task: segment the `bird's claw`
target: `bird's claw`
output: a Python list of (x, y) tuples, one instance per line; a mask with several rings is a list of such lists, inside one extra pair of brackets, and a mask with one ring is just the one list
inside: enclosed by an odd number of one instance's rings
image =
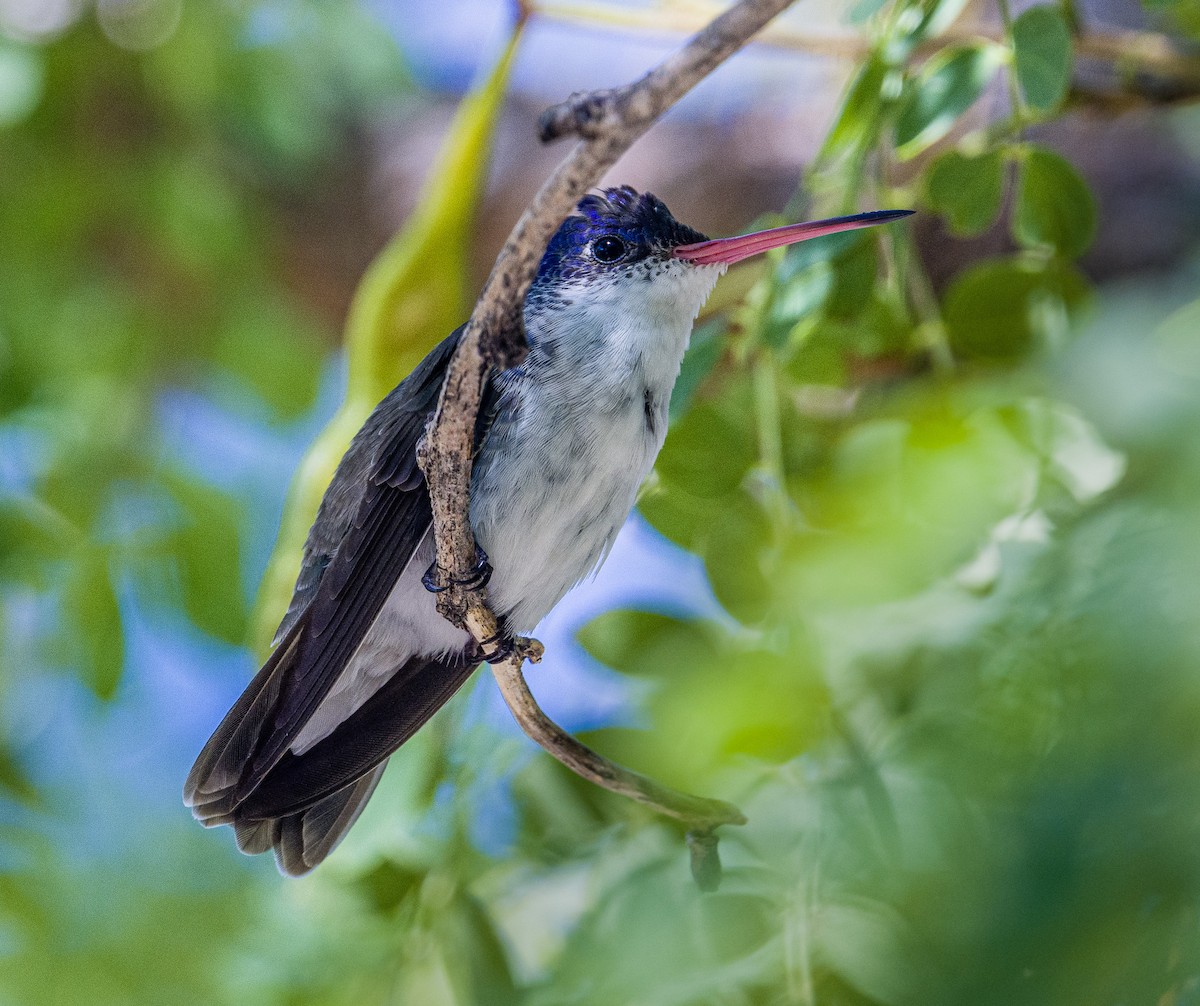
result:
[[(483, 660), (490, 664), (502, 662), (512, 655), (515, 650), (515, 642), (514, 638), (501, 630), (494, 635), (480, 642), (479, 647), (480, 655)], [(494, 647), (490, 652), (488, 647)]]
[(432, 593), (441, 593), (453, 586), (468, 590), (480, 590), (488, 584), (493, 572), (487, 554), (476, 544), (476, 561), (469, 574), (465, 578), (442, 577), (436, 561), (432, 563), (422, 576), (422, 583), (426, 590)]
[[(480, 659), (490, 664), (500, 663), (517, 654), (522, 661), (528, 660), (532, 663), (539, 663), (544, 653), (544, 647), (538, 640), (521, 636), (513, 636), (502, 630), (481, 642), (478, 647)], [(489, 647), (495, 648), (489, 651)]]

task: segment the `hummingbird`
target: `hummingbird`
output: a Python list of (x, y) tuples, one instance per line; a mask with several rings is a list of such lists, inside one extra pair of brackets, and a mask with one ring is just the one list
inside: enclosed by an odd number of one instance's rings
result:
[[(358, 819), (393, 753), (453, 696), (486, 657), (470, 636), (437, 613), (430, 500), (416, 454), (462, 328), (446, 337), (376, 408), (353, 439), (336, 471), (305, 543), (301, 570), (268, 659), (205, 744), (184, 785), (184, 802), (204, 826), (232, 825), (239, 850), (251, 855), (273, 850), (281, 873), (299, 877), (323, 861)], [(477, 428), (469, 514), (480, 553), (476, 584), (487, 583), (489, 603), (509, 635), (530, 632), (570, 588), (602, 564), (666, 438), (670, 398), (695, 319), (720, 275), (735, 262), (797, 241), (897, 220), (911, 211), (887, 209), (714, 240), (676, 220), (660, 198), (623, 186), (584, 196), (550, 241), (523, 306), (529, 352), (519, 365), (489, 375)]]

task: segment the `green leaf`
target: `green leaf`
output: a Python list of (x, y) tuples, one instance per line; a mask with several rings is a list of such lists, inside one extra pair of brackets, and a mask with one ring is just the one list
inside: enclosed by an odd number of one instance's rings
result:
[[(777, 911), (768, 897), (731, 894), (723, 890), (702, 896), (687, 877), (687, 866), (676, 857), (660, 856), (648, 860), (645, 848), (637, 850), (638, 859), (614, 860), (597, 882), (608, 881), (588, 902), (580, 920), (563, 937), (565, 944), (538, 996), (529, 998), (530, 1006), (609, 1006), (627, 1004), (663, 1006), (770, 1001), (763, 996), (753, 997), (751, 992), (770, 987), (784, 971), (784, 956)], [(607, 880), (619, 869), (616, 880)]]
[(695, 548), (697, 542), (714, 522), (720, 518), (723, 505), (723, 497), (706, 498), (693, 495), (675, 485), (660, 484), (644, 491), (637, 504), (638, 510), (654, 529), (676, 545), (691, 550)]
[(920, 984), (913, 975), (919, 973), (920, 945), (912, 928), (894, 908), (885, 902), (860, 897), (854, 898), (843, 897), (821, 904), (815, 925), (817, 954), (824, 965), (850, 987), (860, 992), (867, 1001), (878, 1004), (896, 1004), (918, 1001)]
[[(456, 1006), (484, 1002), (493, 1003), (497, 1006), (516, 1006), (525, 1000), (518, 992), (509, 964), (508, 950), (497, 928), (495, 919), (475, 896), (465, 891), (456, 899), (455, 912), (438, 926), (438, 935), (451, 963), (451, 976), (460, 990), (454, 1001)], [(399, 1001), (416, 1003), (429, 1001), (419, 998), (409, 998)]]
[(951, 150), (937, 158), (925, 173), (925, 198), (928, 205), (943, 215), (954, 233), (966, 236), (983, 233), (993, 223), (999, 211), (1003, 194), (1004, 158), (999, 150), (975, 156), (966, 155), (956, 150)]
[(878, 54), (873, 54), (862, 68), (849, 88), (841, 110), (818, 155), (818, 160), (836, 160), (852, 152), (870, 146), (878, 132), (883, 102), (883, 88), (888, 69)]
[(889, 39), (887, 51), (893, 65), (900, 65), (910, 56), (914, 48), (922, 42), (937, 36), (955, 21), (966, 5), (966, 0), (919, 0), (906, 6), (897, 17), (895, 34)]
[(1003, 49), (989, 42), (943, 50), (928, 61), (908, 84), (905, 98), (896, 123), (897, 154), (902, 159), (911, 158), (947, 134), (959, 117), (976, 101), (1003, 61)]
[(282, 418), (295, 419), (311, 406), (315, 394), (325, 348), (312, 321), (290, 303), (260, 295), (254, 300), (237, 298), (232, 294), (228, 306), (229, 322), (215, 348), (216, 362), (245, 382)]
[(1200, 3), (1195, 0), (1143, 0), (1143, 8), (1157, 18), (1166, 18), (1183, 33), (1189, 36), (1193, 40), (1200, 40)]
[(713, 662), (709, 671), (688, 684), (694, 686), (702, 714), (705, 697), (712, 698), (704, 720), (717, 727), (712, 730), (716, 765), (734, 755), (746, 755), (770, 762), (783, 763), (807, 750), (827, 732), (830, 697), (813, 654), (802, 644), (791, 649), (784, 660), (775, 651), (755, 650), (731, 655), (723, 664)]
[(82, 551), (74, 564), (63, 595), (64, 607), (76, 628), (79, 650), (80, 676), (89, 689), (99, 698), (106, 701), (113, 697), (120, 679), (124, 661), (124, 638), (118, 601), (110, 573), (108, 552), (104, 549), (88, 546)]
[(209, 485), (169, 474), (165, 480), (182, 512), (180, 526), (169, 542), (178, 564), (183, 606), (190, 619), (201, 629), (227, 642), (241, 644), (245, 639), (247, 614), (241, 575), (241, 547), (239, 530), (244, 518), (242, 508), (235, 499)]
[(839, 256), (834, 264), (835, 271), (834, 288), (825, 306), (825, 314), (831, 317), (846, 319), (857, 317), (863, 310), (876, 284), (879, 266), (879, 242), (859, 233), (864, 239), (855, 243)]
[(693, 407), (679, 424), (670, 430), (656, 466), (662, 478), (673, 486), (682, 488), (694, 496), (713, 497), (728, 493), (738, 485), (755, 458), (756, 447), (751, 433), (733, 423), (719, 410), (706, 402)]
[(762, 620), (773, 592), (764, 573), (765, 553), (771, 541), (771, 529), (768, 521), (756, 503), (743, 493), (729, 496), (722, 518), (713, 525), (702, 549), (706, 570), (715, 595), (728, 612), (743, 623), (752, 624)]
[(691, 665), (709, 659), (720, 644), (715, 634), (707, 623), (692, 619), (684, 620), (660, 613), (624, 609), (604, 613), (582, 627), (577, 634), (578, 641), (591, 656), (610, 667), (628, 674), (664, 674), (676, 669), (686, 672)]
[(958, 276), (946, 294), (943, 315), (955, 353), (965, 357), (993, 360), (1015, 360), (1030, 351), (1043, 331), (1041, 308), (1057, 306), (1069, 312), (1080, 304), (1088, 290), (1087, 284), (1075, 270), (1061, 263), (1039, 264), (1013, 258), (981, 262)]
[(816, 266), (842, 260), (850, 256), (853, 252), (866, 246), (873, 249), (877, 246), (872, 234), (863, 230), (852, 230), (827, 235), (791, 246), (787, 251), (778, 269), (777, 279), (783, 285)]
[(910, 343), (913, 328), (903, 308), (885, 289), (875, 289), (859, 311), (852, 325), (841, 326), (840, 333), (844, 349), (850, 354), (870, 358), (905, 352)]
[(834, 276), (832, 268), (827, 261), (820, 261), (799, 273), (775, 291), (763, 320), (762, 339), (773, 348), (782, 348), (787, 344), (794, 328), (801, 320), (819, 311), (833, 290)]
[(1016, 204), (1012, 220), (1013, 235), (1023, 246), (1034, 247), (1049, 245), (1065, 257), (1076, 257), (1084, 251), (1092, 240), (1096, 227), (1096, 204), (1087, 184), (1070, 163), (1055, 153), (1039, 148), (1029, 150), (1019, 167)]
[(385, 859), (354, 879), (354, 886), (375, 911), (385, 915), (391, 913), (407, 898), (419, 889), (423, 874), (410, 869), (391, 859)]
[(1012, 30), (1014, 51), (1015, 73), (1026, 101), (1030, 107), (1042, 112), (1048, 112), (1057, 108), (1065, 96), (1071, 80), (1072, 64), (1072, 47), (1069, 29), (1060, 9), (1050, 6), (1036, 6), (1025, 11), (1014, 21)]
[(1013, 430), (1041, 459), (1041, 478), (1044, 483), (1052, 480), (1066, 490), (1077, 503), (1089, 502), (1112, 487), (1122, 477), (1126, 466), (1125, 459), (1105, 443), (1092, 423), (1078, 410), (1067, 404), (1049, 398), (1031, 397), (1008, 412)]
[(30, 806), (36, 806), (40, 802), (38, 793), (17, 757), (6, 745), (0, 744), (0, 793), (7, 798), (15, 800)]
[(23, 582), (35, 588), (43, 588), (47, 582), (46, 569), (48, 560), (61, 557), (70, 550), (80, 533), (70, 521), (36, 495), (30, 494), (0, 497), (0, 581)]
[(679, 376), (672, 391), (670, 406), (670, 421), (672, 425), (687, 412), (697, 391), (719, 360), (724, 346), (725, 323), (719, 319), (700, 324), (692, 334), (687, 351), (682, 362)]
[(850, 24), (859, 25), (865, 23), (883, 7), (886, 0), (857, 0), (846, 14), (846, 19)]
[(668, 635), (653, 655), (656, 667), (646, 662), (638, 672), (658, 679), (645, 704), (652, 730), (602, 730), (602, 749), (620, 761), (646, 770), (652, 767), (656, 777), (688, 789), (705, 789), (712, 774), (720, 774), (737, 755), (782, 764), (808, 749), (828, 734), (830, 695), (819, 671), (820, 663), (799, 628), (794, 626), (785, 652), (735, 644), (710, 646)]
[[(787, 362), (784, 372), (788, 381), (795, 386), (820, 385), (836, 386), (845, 383), (847, 375), (846, 357), (855, 330), (838, 322), (824, 322), (799, 344)], [(789, 455), (797, 440), (803, 440), (804, 422), (798, 430), (784, 428), (784, 453)], [(789, 423), (796, 414), (793, 409), (784, 413)]]

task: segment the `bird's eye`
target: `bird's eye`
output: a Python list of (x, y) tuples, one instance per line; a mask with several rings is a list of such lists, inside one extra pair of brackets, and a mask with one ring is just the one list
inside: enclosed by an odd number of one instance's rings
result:
[(601, 263), (612, 263), (621, 259), (626, 253), (626, 245), (621, 239), (613, 236), (605, 236), (597, 239), (592, 246), (592, 256)]

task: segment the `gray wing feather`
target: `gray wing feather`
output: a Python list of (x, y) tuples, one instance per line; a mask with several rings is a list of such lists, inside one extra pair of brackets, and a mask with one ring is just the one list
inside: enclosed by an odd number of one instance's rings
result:
[(192, 808), (204, 825), (233, 824), (240, 850), (253, 854), (274, 849), (280, 870), (289, 875), (305, 874), (327, 856), (358, 817), (374, 789), (390, 755), (438, 710), (464, 683), (476, 667), (476, 661), (465, 655), (453, 659), (412, 658), (396, 669), (382, 688), (330, 735), (300, 756), (288, 751), (245, 798), (237, 801), (229, 795)]
[(317, 517), (307, 537), (300, 571), (291, 601), (272, 642), (273, 646), (279, 644), (315, 597), (331, 561), (356, 514), (361, 486), (372, 476), (387, 485), (405, 491), (417, 490), (424, 482), (414, 452), (397, 451), (384, 458), (379, 457), (379, 443), (395, 435), (396, 420), (414, 414), (428, 416), (435, 404), (449, 359), (457, 345), (463, 331), (460, 326), (428, 354), (411, 374), (392, 391), (374, 411), (352, 441), (319, 508)]
[(374, 476), (377, 471), (387, 476), (405, 465), (396, 455), (415, 461), (416, 446), (436, 400), (446, 364), (459, 338), (458, 330), (441, 343), (377, 408), (351, 443), (322, 502), (319, 517), (309, 535), (298, 590), (275, 651), (211, 737), (195, 763), (185, 785), (185, 802), (206, 819), (218, 824), (263, 777), (332, 686), (373, 621), (395, 581), (430, 526), (429, 501), (422, 482), (409, 489), (399, 489)]
[(238, 804), (237, 813), (248, 820), (281, 817), (303, 810), (362, 776), (400, 747), (459, 689), (479, 664), (476, 658), (466, 653), (445, 658), (413, 657), (395, 670), (381, 688), (328, 736), (299, 755), (288, 751), (276, 762), (261, 783)]

